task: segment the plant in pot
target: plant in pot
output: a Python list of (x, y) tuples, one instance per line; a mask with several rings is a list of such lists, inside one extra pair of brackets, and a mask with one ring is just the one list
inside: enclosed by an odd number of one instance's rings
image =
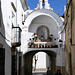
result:
[(38, 44), (35, 44), (35, 48), (38, 48)]
[(38, 48), (41, 48), (41, 44), (39, 44)]
[(49, 42), (52, 42), (53, 38), (51, 37), (48, 38)]
[(51, 42), (51, 37), (48, 37), (48, 41)]
[(54, 44), (51, 44), (51, 48), (54, 48)]
[(51, 44), (49, 44), (49, 48), (51, 48)]
[(31, 42), (31, 48), (34, 48), (35, 46), (34, 42)]
[(58, 48), (58, 45), (55, 45), (54, 48)]
[(49, 45), (45, 44), (45, 48), (48, 48), (48, 46)]
[(42, 43), (41, 48), (44, 48), (44, 45)]
[(56, 40), (56, 38), (53, 39)]
[(31, 42), (28, 43), (28, 48), (31, 48)]
[(47, 48), (47, 44), (45, 44), (45, 48)]

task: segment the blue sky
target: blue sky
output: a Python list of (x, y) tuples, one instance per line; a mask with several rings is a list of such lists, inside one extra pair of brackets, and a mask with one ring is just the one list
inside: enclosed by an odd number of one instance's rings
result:
[[(50, 5), (52, 9), (53, 7), (53, 11), (54, 11), (60, 15), (62, 16), (64, 13), (64, 7), (66, 4), (67, 0), (48, 0), (48, 1)], [(34, 10), (34, 8), (36, 8), (38, 3), (40, 3), (38, 1), (40, 0), (27, 0), (27, 3), (30, 9)]]

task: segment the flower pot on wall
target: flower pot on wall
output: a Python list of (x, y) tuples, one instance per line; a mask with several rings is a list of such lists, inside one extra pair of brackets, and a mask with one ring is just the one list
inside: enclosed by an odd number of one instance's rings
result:
[(51, 48), (51, 45), (49, 45), (49, 48)]
[(41, 48), (41, 44), (40, 44), (38, 48)]
[(36, 43), (35, 48), (38, 48), (38, 44), (37, 45)]
[(47, 48), (47, 44), (45, 44), (45, 48)]
[(31, 48), (35, 48), (35, 46), (33, 45), (31, 45)]
[(31, 48), (31, 45), (28, 45), (28, 48)]
[(41, 48), (44, 48), (44, 45), (41, 45)]
[(55, 45), (55, 48), (58, 48), (58, 45)]
[(53, 45), (51, 45), (51, 48), (53, 48)]

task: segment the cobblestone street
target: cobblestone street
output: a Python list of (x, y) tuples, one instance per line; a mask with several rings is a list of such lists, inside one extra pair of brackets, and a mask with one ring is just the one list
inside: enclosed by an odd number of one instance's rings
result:
[(46, 75), (46, 71), (33, 71), (33, 74), (31, 75)]

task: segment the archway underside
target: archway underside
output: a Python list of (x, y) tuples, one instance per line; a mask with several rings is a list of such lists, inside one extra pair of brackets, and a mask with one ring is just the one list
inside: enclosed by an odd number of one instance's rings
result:
[(43, 50), (45, 51), (41, 50), (42, 51), (38, 50), (40, 51), (31, 51), (27, 52), (24, 56), (25, 66), (24, 64), (25, 68), (25, 75), (32, 75), (32, 61), (33, 55), (34, 55), (38, 52), (44, 52), (50, 56), (51, 58), (51, 63), (52, 61), (51, 66), (51, 68), (53, 75), (55, 74), (56, 68), (55, 70), (56, 66), (56, 53), (52, 51)]

